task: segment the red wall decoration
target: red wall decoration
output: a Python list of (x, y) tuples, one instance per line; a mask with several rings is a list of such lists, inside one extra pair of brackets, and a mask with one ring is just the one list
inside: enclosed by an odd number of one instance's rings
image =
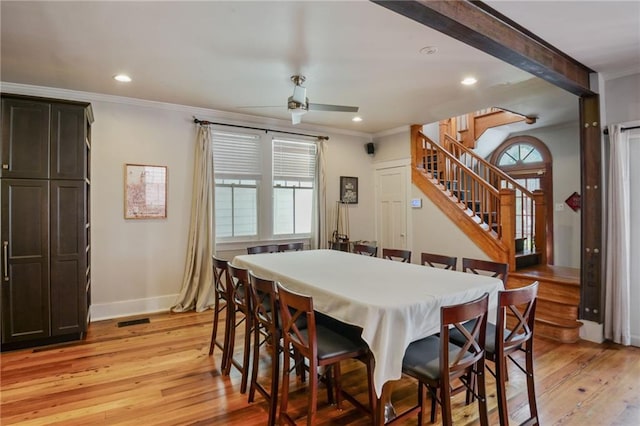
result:
[(565, 203), (574, 211), (578, 211), (581, 207), (581, 195), (576, 192), (575, 192), (565, 200)]

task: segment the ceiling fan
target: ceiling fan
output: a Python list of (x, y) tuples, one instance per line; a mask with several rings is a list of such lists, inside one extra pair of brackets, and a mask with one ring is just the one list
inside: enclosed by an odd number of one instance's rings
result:
[(292, 96), (289, 97), (287, 105), (288, 110), (291, 114), (292, 124), (299, 124), (303, 115), (309, 111), (322, 111), (345, 112), (358, 112), (359, 107), (355, 106), (331, 105), (327, 104), (309, 103), (306, 93), (306, 88), (302, 85), (306, 80), (305, 76), (297, 75), (292, 75), (291, 79), (295, 86)]

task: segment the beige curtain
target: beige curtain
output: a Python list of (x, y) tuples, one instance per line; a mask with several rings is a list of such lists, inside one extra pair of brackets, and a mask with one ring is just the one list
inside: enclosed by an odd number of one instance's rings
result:
[(630, 345), (631, 336), (630, 305), (630, 266), (631, 258), (629, 234), (631, 230), (630, 215), (630, 178), (629, 137), (621, 129), (620, 125), (609, 126), (610, 148), (607, 207), (608, 214), (606, 246), (606, 280), (605, 303), (605, 319), (604, 324), (605, 338), (610, 339), (619, 344)]
[(317, 143), (316, 158), (314, 194), (313, 200), (312, 233), (310, 241), (310, 248), (313, 249), (327, 248), (327, 239), (328, 237), (326, 216), (327, 212), (326, 201), (326, 155), (327, 143), (325, 139), (320, 139)]
[(214, 204), (214, 184), (213, 151), (211, 131), (207, 126), (200, 126), (198, 130), (194, 164), (194, 176), (188, 250), (181, 292), (176, 303), (171, 309), (175, 312), (182, 312), (194, 309), (199, 312), (207, 309), (213, 305), (212, 266), (212, 256), (214, 252), (215, 238), (215, 232), (213, 208)]

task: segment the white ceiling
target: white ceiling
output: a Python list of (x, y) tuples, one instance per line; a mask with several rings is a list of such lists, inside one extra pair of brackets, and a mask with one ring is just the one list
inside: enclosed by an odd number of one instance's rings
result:
[[(577, 119), (577, 98), (514, 67), (375, 4), (361, 1), (159, 2), (25, 2), (1, 1), (1, 81), (115, 95), (289, 120), (285, 102), (292, 92), (291, 74), (306, 75), (307, 96), (312, 103), (359, 105), (363, 123), (352, 123), (350, 113), (310, 111), (303, 118), (302, 128), (317, 125), (370, 133), (375, 133), (415, 123), (425, 123), (491, 106), (499, 106), (525, 114), (539, 115), (541, 126)], [(581, 2), (489, 1), (488, 4), (587, 66), (611, 78), (640, 72), (640, 2), (585, 1)], [(111, 76), (122, 72), (131, 75), (133, 83), (116, 83)], [(459, 81), (471, 74), (479, 80), (474, 87), (461, 86)], [(430, 56), (419, 52), (425, 46), (437, 46), (438, 52)]]

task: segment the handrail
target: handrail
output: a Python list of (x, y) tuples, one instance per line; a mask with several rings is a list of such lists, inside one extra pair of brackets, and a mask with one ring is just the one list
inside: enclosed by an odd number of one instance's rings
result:
[(454, 198), (459, 203), (463, 204), (468, 212), (473, 216), (478, 224), (487, 232), (495, 232), (497, 236), (501, 236), (500, 217), (500, 198), (498, 189), (485, 180), (451, 153), (425, 135), (421, 132), (417, 132), (417, 140), (415, 141), (416, 167), (421, 168), (426, 174), (430, 174), (432, 178), (442, 185), (450, 197)]
[(520, 199), (520, 211), (516, 212), (516, 238), (523, 239), (523, 247), (533, 251), (536, 245), (536, 211), (536, 205), (533, 193), (500, 169), (486, 160), (470, 149), (449, 135), (445, 134), (445, 139), (449, 148), (454, 156), (460, 159), (463, 154), (471, 158), (473, 163), (469, 164), (461, 161), (467, 167), (474, 169), (474, 162), (482, 167), (475, 167), (476, 173), (484, 180), (498, 189), (504, 187), (516, 190), (516, 197)]
[(479, 162), (484, 166), (489, 169), (495, 174), (499, 176), (503, 180), (509, 182), (514, 188), (519, 190), (523, 193), (530, 197), (533, 197), (533, 193), (526, 188), (520, 184), (507, 174), (499, 168), (489, 162), (482, 157), (478, 155), (475, 151), (465, 146), (461, 143), (449, 135), (444, 135), (450, 145), (453, 145), (457, 149), (464, 151), (464, 153), (469, 155)]

